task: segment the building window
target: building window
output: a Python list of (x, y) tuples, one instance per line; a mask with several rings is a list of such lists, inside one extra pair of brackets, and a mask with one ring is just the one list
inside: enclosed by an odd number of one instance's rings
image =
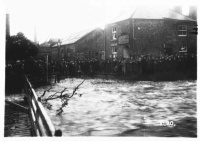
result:
[(180, 50), (178, 51), (181, 52), (187, 52), (187, 46), (181, 46)]
[(116, 37), (116, 33), (113, 33), (112, 35), (112, 39), (114, 40), (118, 39)]
[(116, 26), (113, 26), (112, 29), (112, 40), (116, 40), (117, 39), (116, 34), (117, 31)]
[(187, 25), (179, 25), (178, 28), (178, 35), (181, 36), (187, 36)]
[(113, 53), (117, 52), (117, 48), (116, 47), (112, 47), (112, 53)]
[(112, 29), (112, 33), (116, 33), (116, 26), (113, 26)]
[(113, 58), (116, 58), (117, 56), (117, 47), (115, 46), (113, 47), (112, 48), (112, 52)]

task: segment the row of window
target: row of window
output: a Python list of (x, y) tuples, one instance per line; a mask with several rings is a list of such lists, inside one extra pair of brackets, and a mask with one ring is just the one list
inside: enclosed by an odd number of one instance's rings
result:
[[(179, 25), (178, 28), (178, 35), (181, 36), (187, 36), (187, 25)], [(117, 38), (116, 33), (117, 35), (117, 30), (116, 26), (113, 26), (112, 29), (112, 40), (116, 40)]]

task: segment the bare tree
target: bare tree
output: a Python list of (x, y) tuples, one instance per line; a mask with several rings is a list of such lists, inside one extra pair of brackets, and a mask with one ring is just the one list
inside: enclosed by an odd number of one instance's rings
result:
[[(43, 94), (38, 98), (38, 102), (39, 100), (43, 105), (49, 109), (51, 109), (52, 105), (47, 101), (57, 99), (59, 99), (57, 98), (61, 99), (61, 103), (62, 103), (60, 108), (55, 111), (57, 111), (57, 115), (58, 115), (62, 114), (63, 110), (63, 108), (67, 106), (68, 105), (68, 101), (75, 95), (78, 95), (80, 97), (83, 95), (81, 94), (77, 94), (76, 92), (83, 83), (84, 83), (85, 79), (79, 84), (79, 85), (75, 87), (71, 95), (67, 94), (68, 93), (64, 94), (64, 92), (68, 89), (65, 87), (62, 91), (58, 92), (55, 92), (55, 93), (51, 95), (46, 98), (44, 98), (44, 97), (46, 93), (47, 92), (51, 92), (49, 91), (53, 88), (51, 87), (43, 92)], [(58, 94), (60, 95), (57, 95)]]

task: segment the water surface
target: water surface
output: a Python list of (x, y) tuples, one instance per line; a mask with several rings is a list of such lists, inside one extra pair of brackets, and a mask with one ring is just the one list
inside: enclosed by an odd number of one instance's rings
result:
[[(64, 112), (60, 116), (56, 115), (56, 111), (61, 105), (60, 99), (49, 101), (53, 105), (51, 110), (46, 109), (46, 110), (56, 128), (63, 130), (63, 136), (181, 136), (196, 137), (196, 118), (197, 114), (196, 97), (196, 81), (186, 81), (164, 82), (157, 82), (145, 81), (133, 82), (98, 79), (87, 79), (80, 87), (77, 93), (82, 95), (82, 97), (75, 95), (69, 102), (68, 106), (64, 108)], [(71, 94), (74, 87), (81, 83), (84, 79), (66, 79), (55, 85), (53, 87), (45, 96), (49, 96), (57, 91), (61, 91), (66, 87), (68, 88), (66, 93)], [(39, 96), (49, 87), (42, 87), (35, 90)], [(172, 126), (162, 126), (161, 123), (168, 121), (173, 121), (174, 125)]]

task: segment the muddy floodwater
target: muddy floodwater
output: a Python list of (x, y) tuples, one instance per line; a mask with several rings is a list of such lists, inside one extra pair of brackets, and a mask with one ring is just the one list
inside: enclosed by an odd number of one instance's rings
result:
[[(77, 93), (83, 95), (80, 97), (76, 95), (70, 99), (68, 106), (63, 109), (65, 111), (60, 115), (56, 115), (56, 111), (61, 105), (60, 99), (49, 101), (52, 105), (52, 110), (46, 109), (46, 110), (56, 128), (62, 130), (63, 136), (141, 136), (178, 137), (197, 137), (197, 112), (196, 89), (197, 86), (196, 81), (186, 81), (164, 82), (155, 82), (145, 81), (131, 82), (114, 80), (96, 79), (87, 79), (80, 87)], [(45, 97), (58, 91), (62, 91), (66, 86), (68, 90), (64, 93), (72, 94), (73, 88), (82, 82), (84, 79), (74, 79), (70, 78), (61, 81), (61, 82), (54, 85), (50, 91), (46, 93)], [(36, 93), (40, 96), (49, 86), (37, 88)]]

